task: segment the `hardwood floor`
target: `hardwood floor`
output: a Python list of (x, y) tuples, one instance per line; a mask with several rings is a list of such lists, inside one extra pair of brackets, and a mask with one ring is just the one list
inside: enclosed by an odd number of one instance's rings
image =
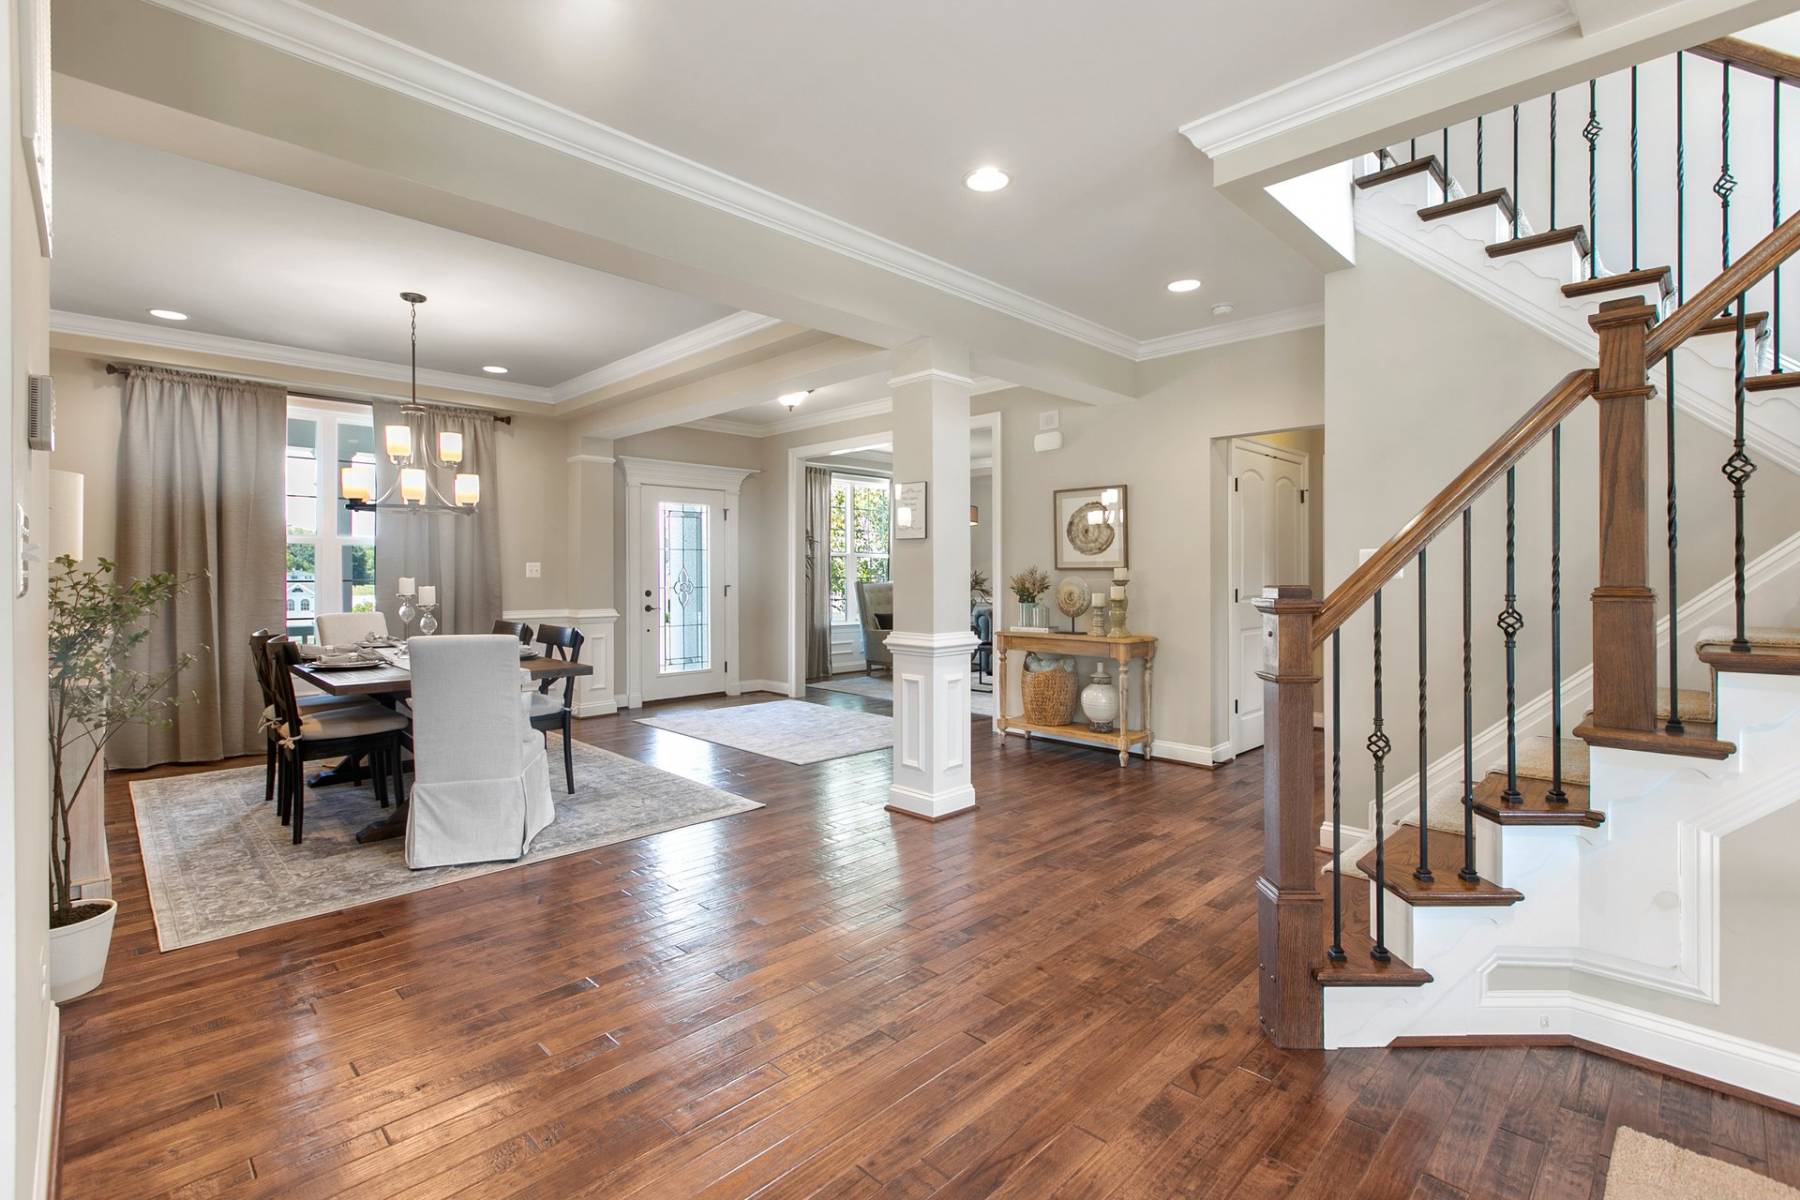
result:
[[(1119, 770), (1110, 754), (975, 733), (976, 814), (934, 825), (886, 813), (887, 757), (879, 752), (799, 768), (609, 717), (580, 722), (580, 738), (766, 803), (764, 810), (167, 954), (157, 952), (126, 783), (108, 780), (109, 829), (122, 909), (105, 987), (63, 1009), (66, 1069), (59, 1183), (67, 1200), (141, 1198), (738, 1197), (1597, 1196), (1614, 1128), (1626, 1124), (1800, 1184), (1800, 1120), (1580, 1051), (1528, 1048), (1281, 1053), (1256, 1034), (1253, 875), (1260, 847), (1260, 764), (1255, 754), (1214, 772), (1161, 763)], [(817, 702), (886, 712), (883, 702), (814, 691)]]

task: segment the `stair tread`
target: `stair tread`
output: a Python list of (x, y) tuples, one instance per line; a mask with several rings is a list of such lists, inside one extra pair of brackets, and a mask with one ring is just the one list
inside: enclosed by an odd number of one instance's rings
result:
[[(1699, 336), (1735, 333), (1736, 327), (1736, 316), (1732, 315), (1714, 318), (1698, 328), (1692, 336)], [(1745, 319), (1747, 335), (1760, 338), (1762, 326), (1766, 325), (1769, 314), (1765, 311), (1746, 312)]]
[(1418, 209), (1418, 215), (1421, 220), (1429, 221), (1488, 206), (1497, 206), (1505, 218), (1510, 221), (1513, 215), (1513, 206), (1510, 194), (1507, 189), (1499, 188), (1452, 199), (1439, 204)]
[[(1365, 880), (1346, 875), (1342, 889), (1343, 911), (1342, 947), (1345, 952), (1345, 962), (1333, 963), (1327, 955), (1332, 936), (1331, 916), (1328, 906), (1322, 926), (1321, 953), (1312, 970), (1313, 978), (1323, 986), (1420, 986), (1433, 981), (1430, 974), (1392, 955), (1384, 962), (1370, 957), (1375, 945), (1369, 933), (1370, 925), (1369, 891)], [(1331, 876), (1328, 868), (1321, 884), (1329, 906)]]
[(1502, 825), (1577, 825), (1593, 828), (1605, 822), (1604, 814), (1590, 807), (1590, 794), (1587, 787), (1564, 780), (1563, 787), (1568, 800), (1554, 803), (1546, 798), (1552, 783), (1546, 779), (1519, 777), (1518, 784), (1521, 800), (1516, 804), (1508, 804), (1501, 798), (1508, 780), (1504, 771), (1492, 772), (1477, 784), (1474, 794), (1474, 809), (1481, 815)]
[(1672, 270), (1668, 265), (1610, 274), (1562, 285), (1561, 290), (1566, 297), (1575, 298), (1617, 290), (1636, 288), (1651, 284), (1659, 285), (1661, 295), (1667, 297), (1672, 291)]
[(1719, 671), (1761, 674), (1800, 675), (1800, 629), (1762, 626), (1746, 628), (1746, 638), (1750, 645), (1750, 650), (1734, 650), (1730, 647), (1735, 630), (1727, 627), (1712, 627), (1704, 630), (1696, 641), (1696, 653), (1702, 661)]
[(1493, 258), (1564, 243), (1574, 243), (1578, 252), (1584, 256), (1588, 253), (1589, 246), (1584, 227), (1580, 225), (1572, 225), (1539, 233), (1527, 235), (1489, 245), (1486, 252)]
[(1748, 376), (1745, 381), (1746, 390), (1754, 392), (1770, 391), (1796, 387), (1800, 387), (1800, 371), (1788, 371), (1762, 375)]
[(1428, 155), (1360, 177), (1356, 182), (1359, 188), (1369, 188), (1422, 171), (1429, 171), (1439, 184), (1447, 188), (1447, 180), (1440, 163), (1435, 155)]
[[(1402, 899), (1417, 906), (1495, 906), (1510, 905), (1523, 899), (1522, 893), (1482, 879), (1472, 882), (1461, 879), (1458, 872), (1464, 860), (1464, 840), (1461, 834), (1433, 829), (1428, 832), (1428, 844), (1434, 879), (1423, 882), (1412, 875), (1419, 862), (1418, 828), (1406, 825), (1383, 841), (1386, 888)], [(1357, 862), (1357, 868), (1372, 879), (1375, 875), (1375, 855), (1372, 850)]]
[[(1552, 739), (1546, 735), (1535, 735), (1517, 740), (1517, 773), (1520, 778), (1547, 780), (1552, 779), (1553, 770)], [(1589, 781), (1589, 756), (1587, 743), (1566, 736), (1562, 741), (1563, 752), (1562, 777), (1565, 785), (1572, 783), (1586, 786)], [(1504, 758), (1489, 765), (1488, 771), (1505, 771)]]
[[(1693, 720), (1710, 723), (1716, 721), (1713, 693), (1709, 690), (1684, 688), (1679, 690), (1680, 700), (1680, 712), (1684, 721)], [(1669, 689), (1658, 688), (1655, 716), (1660, 720), (1666, 720), (1669, 715)]]
[(1642, 751), (1721, 760), (1729, 757), (1736, 752), (1735, 744), (1717, 739), (1715, 723), (1684, 719), (1685, 731), (1673, 735), (1660, 726), (1651, 731), (1606, 728), (1593, 724), (1591, 711), (1584, 720), (1573, 732), (1592, 746)]

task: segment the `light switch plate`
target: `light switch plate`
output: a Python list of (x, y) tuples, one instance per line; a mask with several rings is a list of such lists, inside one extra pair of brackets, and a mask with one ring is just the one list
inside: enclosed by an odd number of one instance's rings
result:
[(527, 562), (525, 565), (525, 576), (529, 579), (536, 579), (541, 577), (541, 563), (537, 562)]

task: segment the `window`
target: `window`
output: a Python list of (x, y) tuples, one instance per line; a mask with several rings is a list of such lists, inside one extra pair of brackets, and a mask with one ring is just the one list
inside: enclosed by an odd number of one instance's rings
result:
[(890, 510), (890, 486), (888, 480), (864, 476), (834, 475), (832, 485), (830, 583), (833, 620), (842, 623), (858, 622), (854, 582), (888, 581), (891, 547)]
[(375, 513), (353, 513), (344, 508), (339, 497), (339, 467), (353, 463), (374, 464), (376, 443), (371, 410), (365, 405), (313, 399), (290, 399), (288, 411), (286, 474), (287, 551), (286, 599), (288, 635), (304, 641), (314, 637), (316, 612), (372, 611), (376, 606), (374, 563)]

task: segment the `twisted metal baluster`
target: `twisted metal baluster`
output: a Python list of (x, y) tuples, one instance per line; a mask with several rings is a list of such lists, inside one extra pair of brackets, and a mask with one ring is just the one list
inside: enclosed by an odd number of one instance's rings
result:
[(1631, 271), (1639, 270), (1639, 147), (1638, 67), (1633, 65), (1630, 70), (1630, 229)]
[(1418, 783), (1419, 850), (1418, 864), (1413, 874), (1419, 882), (1432, 882), (1433, 876), (1429, 862), (1429, 845), (1427, 733), (1427, 604), (1426, 551), (1422, 547), (1417, 555), (1418, 589)]
[(1556, 90), (1552, 90), (1549, 96), (1549, 231), (1557, 230), (1557, 120), (1558, 98)]
[(1665, 354), (1666, 400), (1667, 538), (1669, 586), (1669, 712), (1664, 731), (1678, 736), (1686, 731), (1680, 714), (1679, 665), (1679, 624), (1677, 576), (1677, 485), (1676, 432), (1676, 354)]
[[(1781, 197), (1781, 109), (1782, 81), (1777, 79), (1773, 81), (1772, 222), (1772, 228), (1778, 228), (1782, 220)], [(1781, 265), (1778, 261), (1772, 273), (1773, 299), (1771, 318), (1773, 322), (1773, 345), (1774, 373), (1780, 374), (1784, 370), (1781, 353), (1782, 319)]]
[(1441, 131), (1442, 149), (1442, 166), (1445, 178), (1446, 198), (1447, 200), (1451, 177), (1451, 162), (1449, 129), (1446, 125)]
[(1677, 308), (1685, 297), (1685, 114), (1684, 91), (1684, 53), (1678, 51), (1675, 57), (1676, 85), (1676, 187), (1675, 191), (1677, 247), (1675, 270)]
[(1604, 127), (1597, 119), (1597, 81), (1591, 79), (1589, 85), (1590, 110), (1588, 120), (1582, 130), (1582, 137), (1588, 142), (1589, 150), (1588, 207), (1589, 279), (1597, 278), (1598, 272), (1597, 183), (1597, 144)]
[(1520, 193), (1520, 171), (1519, 138), (1520, 110), (1516, 103), (1512, 108), (1512, 188), (1513, 212), (1511, 226), (1511, 235), (1516, 240), (1520, 235), (1520, 215), (1522, 208)]
[(1745, 452), (1745, 409), (1746, 329), (1745, 296), (1741, 292), (1735, 300), (1735, 386), (1733, 451), (1721, 469), (1733, 488), (1735, 528), (1734, 543), (1734, 576), (1735, 632), (1730, 647), (1735, 652), (1750, 651), (1746, 627), (1746, 584), (1745, 485), (1757, 468)]
[(1505, 642), (1507, 776), (1507, 784), (1502, 794), (1502, 802), (1515, 805), (1523, 802), (1518, 787), (1516, 734), (1516, 637), (1525, 624), (1516, 606), (1516, 521), (1516, 467), (1509, 467), (1506, 479), (1505, 578), (1505, 606), (1497, 619), (1497, 625), (1503, 633)]
[(1484, 191), (1484, 116), (1477, 116), (1475, 127), (1477, 193)]
[(1382, 705), (1382, 591), (1377, 589), (1373, 601), (1373, 675), (1374, 691), (1373, 730), (1366, 743), (1374, 763), (1376, 861), (1375, 896), (1375, 944), (1369, 955), (1376, 961), (1387, 962), (1391, 956), (1385, 944), (1385, 798), (1384, 761), (1391, 748), (1391, 742), (1383, 730)]
[(1721, 102), (1721, 172), (1711, 188), (1721, 203), (1721, 270), (1731, 266), (1730, 198), (1738, 182), (1730, 172), (1731, 68), (1728, 63), (1722, 65)]
[(1463, 657), (1463, 762), (1464, 862), (1458, 873), (1463, 880), (1473, 882), (1479, 879), (1475, 864), (1475, 826), (1473, 806), (1473, 764), (1472, 641), (1473, 635), (1472, 612), (1472, 509), (1466, 508), (1462, 511)]
[(1545, 798), (1549, 803), (1568, 803), (1568, 797), (1563, 787), (1561, 640), (1561, 482), (1562, 432), (1560, 423), (1553, 428), (1551, 440), (1552, 472), (1551, 496), (1551, 644), (1552, 702), (1552, 782)]
[(1343, 918), (1341, 887), (1342, 822), (1341, 817), (1341, 630), (1333, 630), (1332, 637), (1332, 881), (1333, 934), (1327, 957), (1331, 962), (1342, 963), (1347, 957), (1342, 944)]

